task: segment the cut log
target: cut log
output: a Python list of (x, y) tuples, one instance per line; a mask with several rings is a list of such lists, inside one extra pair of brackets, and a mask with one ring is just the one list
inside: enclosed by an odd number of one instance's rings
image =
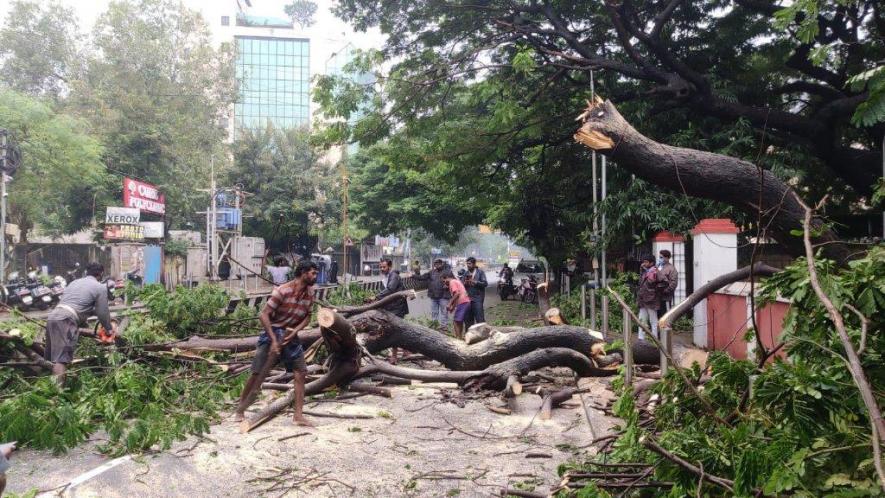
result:
[[(226, 339), (222, 338), (214, 338), (210, 339), (197, 336), (192, 336), (185, 340), (159, 344), (148, 344), (139, 347), (145, 351), (169, 351), (176, 349), (194, 351), (214, 351), (235, 353), (252, 351), (257, 348), (258, 335), (252, 336)], [(306, 349), (321, 336), (319, 328), (314, 329), (305, 329), (298, 332), (298, 339)]]
[(376, 386), (365, 383), (352, 383), (347, 386), (346, 390), (361, 393), (371, 394), (388, 398), (392, 398), (392, 393), (390, 389)]
[[(470, 345), (418, 324), (407, 322), (387, 312), (374, 310), (352, 317), (350, 321), (361, 337), (367, 350), (373, 354), (392, 347), (400, 347), (416, 352), (441, 363), (450, 370), (481, 370), (501, 362), (544, 348), (569, 348), (589, 358), (594, 344), (604, 342), (588, 333), (588, 329), (569, 325), (532, 328), (505, 334), (496, 335), (491, 339)], [(659, 357), (656, 348), (650, 356), (644, 346), (637, 349), (634, 345), (634, 358), (636, 363), (658, 363)]]
[[(580, 118), (583, 124), (574, 137), (576, 141), (611, 157), (618, 166), (654, 184), (688, 196), (711, 199), (737, 207), (755, 219), (762, 210), (762, 226), (769, 226), (770, 234), (794, 256), (804, 255), (802, 239), (792, 235), (791, 231), (802, 230), (805, 211), (794, 197), (791, 188), (769, 171), (760, 169), (750, 162), (719, 154), (661, 144), (641, 134), (626, 121), (611, 102), (599, 100), (590, 104)], [(816, 243), (828, 242), (822, 248), (839, 261), (848, 253), (845, 245), (839, 243), (835, 232), (823, 226), (821, 219), (814, 219)], [(763, 206), (757, 205), (760, 197), (760, 173)]]
[(515, 375), (510, 375), (507, 379), (503, 394), (504, 398), (512, 398), (517, 396), (522, 393), (523, 389), (522, 385), (519, 381), (519, 376)]
[(571, 399), (579, 390), (572, 388), (567, 388), (556, 391), (547, 390), (543, 388), (538, 390), (537, 394), (541, 396), (543, 400), (540, 415), (541, 420), (549, 420), (552, 416), (552, 409), (560, 405), (564, 402)]
[(490, 325), (487, 323), (479, 323), (469, 327), (465, 335), (464, 342), (469, 345), (486, 340), (496, 335), (526, 330), (526, 327), (498, 327)]

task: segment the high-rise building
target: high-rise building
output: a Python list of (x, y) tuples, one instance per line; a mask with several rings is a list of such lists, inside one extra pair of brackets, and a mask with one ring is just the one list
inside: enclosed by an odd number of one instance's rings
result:
[(252, 0), (230, 0), (214, 3), (202, 9), (208, 19), (217, 42), (231, 44), (236, 50), (236, 72), (238, 96), (233, 108), (231, 127), (231, 139), (243, 130), (261, 130), (270, 125), (277, 129), (310, 125), (310, 40), (295, 28), (291, 20), (278, 17), (253, 15)]

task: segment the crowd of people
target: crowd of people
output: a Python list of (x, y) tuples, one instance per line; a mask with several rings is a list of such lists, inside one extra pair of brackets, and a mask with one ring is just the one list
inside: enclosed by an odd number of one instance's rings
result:
[[(671, 252), (665, 249), (660, 251), (658, 261), (651, 255), (644, 256), (641, 261), (640, 275), (637, 293), (637, 301), (639, 308), (639, 320), (648, 325), (652, 333), (657, 338), (659, 337), (658, 324), (658, 318), (668, 311), (672, 305), (675, 292), (678, 285), (678, 271), (670, 261), (672, 256)], [(644, 340), (646, 336), (645, 331), (641, 325), (638, 329), (638, 338)]]

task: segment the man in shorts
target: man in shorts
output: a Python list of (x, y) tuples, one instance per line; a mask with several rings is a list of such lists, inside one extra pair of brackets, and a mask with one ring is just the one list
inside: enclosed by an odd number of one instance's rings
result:
[(103, 264), (92, 262), (86, 266), (84, 277), (75, 280), (66, 287), (58, 305), (48, 315), (46, 327), (46, 344), (44, 358), (53, 363), (52, 373), (59, 386), (64, 384), (66, 368), (72, 361), (79, 337), (78, 327), (85, 322), (88, 316), (95, 314), (101, 324), (111, 337), (116, 336), (116, 330), (112, 325), (109, 309), (107, 286), (100, 282), (104, 271)]
[(455, 337), (459, 339), (464, 339), (464, 322), (471, 307), (471, 301), (466, 289), (461, 281), (455, 277), (451, 270), (448, 269), (443, 272), (442, 278), (448, 288), (451, 295), (447, 309), (448, 312), (454, 312), (453, 320)]
[(294, 404), (295, 414), (293, 419), (296, 425), (313, 426), (303, 415), (304, 393), (306, 370), (303, 349), (296, 333), (310, 323), (311, 309), (314, 303), (314, 285), (317, 281), (318, 269), (317, 264), (308, 260), (302, 260), (296, 267), (293, 280), (275, 288), (259, 317), (264, 330), (258, 340), (256, 354), (252, 364), (251, 375), (244, 388), (235, 415), (235, 421), (242, 421), (247, 407), (253, 402), (258, 393), (267, 371), (279, 360), (283, 362), (287, 372), (294, 372), (295, 399)]

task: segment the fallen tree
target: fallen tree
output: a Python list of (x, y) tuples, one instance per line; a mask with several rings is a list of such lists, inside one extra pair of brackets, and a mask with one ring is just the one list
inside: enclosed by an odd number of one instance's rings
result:
[[(802, 241), (790, 233), (803, 229), (804, 209), (793, 195), (793, 190), (769, 171), (761, 170), (751, 163), (734, 157), (659, 143), (643, 135), (627, 122), (610, 101), (603, 101), (597, 97), (578, 118), (583, 124), (573, 137), (577, 142), (609, 156), (617, 162), (618, 166), (654, 184), (688, 196), (710, 199), (733, 205), (755, 218), (762, 211), (761, 225), (768, 227), (772, 236), (796, 257), (805, 253)], [(813, 224), (816, 232), (815, 243), (826, 243), (823, 249), (840, 261), (847, 255), (846, 247), (839, 242), (834, 232), (823, 225), (821, 219), (815, 218)]]
[[(568, 348), (595, 360), (599, 365), (609, 365), (620, 360), (621, 355), (617, 352), (608, 352), (604, 350), (605, 341), (595, 337), (585, 328), (567, 325), (539, 327), (503, 334), (497, 334), (487, 340), (469, 345), (421, 325), (405, 321), (383, 311), (372, 310), (350, 318), (358, 334), (364, 334), (363, 346), (373, 354), (392, 347), (400, 347), (416, 352), (440, 362), (447, 368), (453, 370), (479, 370), (538, 349), (557, 347)], [(659, 360), (659, 353), (654, 346), (641, 340), (632, 346), (635, 363), (657, 364)]]

